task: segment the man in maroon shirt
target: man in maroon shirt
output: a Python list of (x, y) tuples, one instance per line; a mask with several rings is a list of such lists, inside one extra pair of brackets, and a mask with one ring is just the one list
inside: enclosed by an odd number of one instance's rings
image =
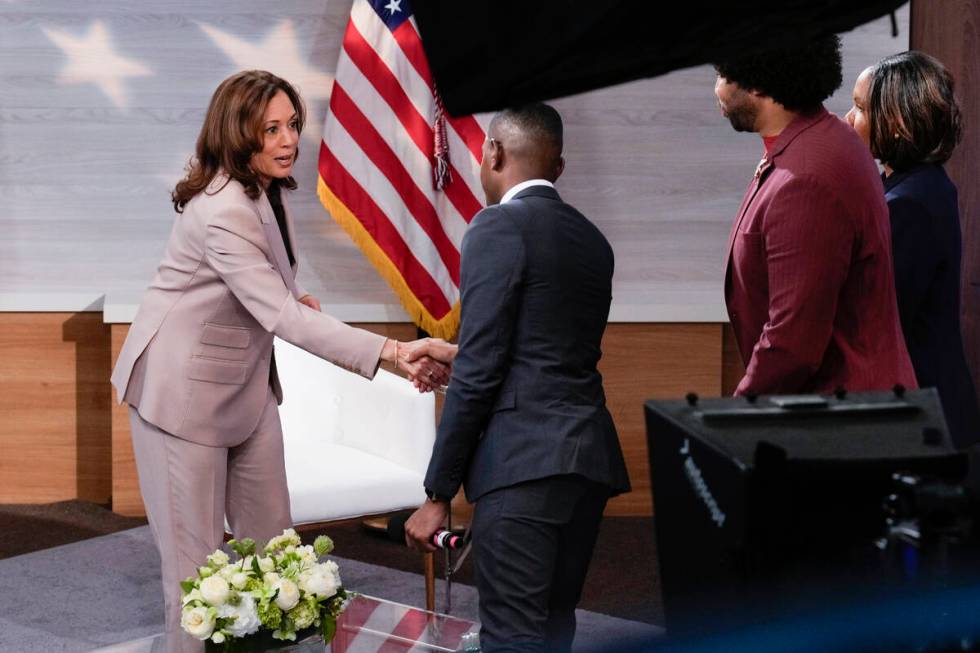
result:
[(735, 394), (829, 393), (840, 387), (852, 391), (887, 389), (897, 384), (916, 388), (915, 378), (900, 326), (892, 268), (888, 212), (875, 163), (852, 129), (821, 105), (841, 84), (840, 40), (834, 36), (774, 52), (753, 54), (717, 64), (716, 94), (722, 111), (737, 131), (758, 132), (766, 148), (736, 217), (728, 242), (725, 291), (728, 311), (746, 371)]

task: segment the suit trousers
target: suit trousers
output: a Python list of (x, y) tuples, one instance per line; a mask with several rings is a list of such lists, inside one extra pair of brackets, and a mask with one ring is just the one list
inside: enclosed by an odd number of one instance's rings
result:
[(160, 554), (164, 598), (166, 651), (184, 653), (203, 650), (203, 644), (187, 635), (180, 628), (182, 591), (179, 582), (195, 574), (208, 555), (223, 544), (225, 515), (235, 537), (250, 537), (259, 542), (266, 541), (291, 526), (290, 505), (285, 473), (282, 433), (276, 401), (270, 389), (262, 415), (254, 431), (239, 444), (231, 448), (203, 446), (174, 436), (145, 421), (134, 407), (130, 407), (132, 437), (141, 491), (150, 527)]
[(480, 638), (483, 653), (566, 653), (570, 651), (576, 625), (574, 611), (580, 598), (604, 509), (610, 494), (610, 488), (576, 475), (562, 475), (526, 482), (492, 491), (477, 500), (472, 523), (472, 532), (481, 629)]

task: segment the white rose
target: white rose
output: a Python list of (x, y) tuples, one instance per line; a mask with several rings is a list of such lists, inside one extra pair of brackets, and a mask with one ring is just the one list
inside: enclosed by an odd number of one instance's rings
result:
[(248, 574), (241, 572), (237, 572), (231, 577), (230, 582), (233, 587), (238, 590), (243, 590), (248, 582)]
[(207, 557), (207, 562), (214, 567), (219, 568), (229, 564), (229, 556), (222, 550), (219, 549)]
[(300, 587), (306, 592), (321, 597), (331, 597), (336, 593), (340, 585), (338, 576), (330, 570), (324, 568), (324, 565), (318, 565), (309, 571), (303, 574), (300, 579)]
[(219, 644), (224, 643), (225, 637), (222, 632), (219, 631), (214, 633), (211, 637), (212, 643)]
[(317, 556), (314, 549), (312, 545), (305, 545), (298, 548), (297, 551), (299, 553), (300, 557), (303, 562), (315, 561)]
[(290, 610), (298, 604), (300, 597), (299, 589), (295, 583), (288, 579), (280, 579), (276, 586), (279, 591), (275, 601), (276, 605), (284, 611)]
[(195, 608), (185, 608), (182, 613), (181, 625), (184, 631), (196, 638), (202, 640), (206, 639), (211, 636), (214, 629), (216, 618), (214, 611), (205, 607), (197, 607)]
[(241, 600), (237, 606), (226, 604), (217, 609), (218, 616), (225, 619), (235, 618), (223, 628), (233, 637), (243, 637), (254, 633), (259, 630), (261, 623), (254, 598), (249, 594), (241, 594)]
[(202, 581), (200, 587), (201, 594), (206, 602), (214, 606), (218, 606), (223, 604), (228, 600), (230, 591), (229, 585), (227, 581), (219, 576), (211, 576)]
[(270, 586), (274, 586), (279, 581), (280, 577), (278, 573), (271, 572), (263, 575), (263, 579), (264, 583)]
[(339, 568), (337, 564), (331, 560), (325, 562), (318, 565), (323, 569), (323, 573), (328, 574), (333, 577), (334, 581), (338, 588), (342, 585), (341, 576), (340, 578)]
[(185, 605), (192, 601), (197, 600), (204, 600), (199, 589), (195, 588), (188, 593), (184, 596), (182, 601), (182, 605)]
[(216, 574), (230, 582), (231, 578), (240, 571), (238, 565), (228, 564), (221, 568)]
[(259, 559), (259, 567), (261, 571), (265, 573), (272, 572), (275, 568), (275, 564), (274, 560), (270, 557), (264, 557)]

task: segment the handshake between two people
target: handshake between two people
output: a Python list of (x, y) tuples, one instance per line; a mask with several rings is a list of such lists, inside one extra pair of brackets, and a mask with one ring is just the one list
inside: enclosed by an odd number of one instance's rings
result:
[(394, 364), (396, 369), (404, 370), (419, 392), (428, 392), (444, 387), (449, 381), (452, 369), (452, 362), (456, 355), (458, 347), (442, 339), (428, 337), (409, 342), (401, 342), (391, 339), (387, 340), (382, 350), (381, 359)]

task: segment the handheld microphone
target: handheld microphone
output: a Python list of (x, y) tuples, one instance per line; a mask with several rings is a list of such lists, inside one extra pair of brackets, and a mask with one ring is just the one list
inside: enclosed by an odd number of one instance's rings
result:
[[(433, 535), (431, 542), (433, 545), (441, 549), (460, 550), (464, 548), (471, 537), (468, 530), (463, 537), (443, 528), (439, 528)], [(405, 523), (412, 512), (410, 511), (405, 511), (393, 516), (389, 519), (386, 531), (388, 536), (392, 541), (404, 543), (405, 539)]]
[(466, 544), (465, 538), (447, 530), (441, 528), (432, 535), (432, 544), (441, 549), (445, 549), (458, 550), (463, 548)]

